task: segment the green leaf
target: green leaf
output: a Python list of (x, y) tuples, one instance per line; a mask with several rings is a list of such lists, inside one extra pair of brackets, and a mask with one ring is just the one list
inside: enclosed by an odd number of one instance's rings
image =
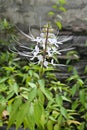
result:
[(33, 76), (38, 79), (39, 79), (39, 75), (37, 73), (33, 73)]
[(46, 121), (45, 117), (45, 113), (43, 112), (41, 116), (41, 118), (40, 123), (43, 129), (44, 130), (44, 128)]
[(0, 83), (6, 82), (5, 81), (9, 78), (7, 77), (2, 77), (4, 78), (0, 78)]
[(54, 14), (55, 13), (51, 11), (47, 14), (53, 16)]
[(60, 130), (58, 129), (58, 125), (57, 123), (54, 127), (54, 130)]
[(62, 96), (62, 99), (65, 101), (71, 102), (70, 99), (69, 99), (64, 96)]
[(56, 96), (56, 100), (57, 104), (61, 107), (63, 105), (63, 101), (61, 96), (57, 94)]
[(19, 87), (17, 83), (15, 82), (13, 85), (14, 92), (17, 96), (18, 94), (18, 89)]
[(40, 88), (42, 92), (47, 98), (48, 99), (53, 102), (52, 96), (51, 95), (49, 91), (43, 87)]
[(72, 87), (71, 92), (72, 96), (74, 96), (77, 90), (77, 85), (76, 84)]
[(36, 88), (37, 87), (35, 83), (29, 82), (28, 81), (28, 85), (32, 88)]
[(29, 92), (28, 99), (29, 102), (33, 101), (34, 97), (35, 98), (37, 94), (37, 90), (38, 89), (34, 88)]
[(68, 118), (67, 115), (67, 110), (63, 107), (61, 107), (60, 110), (62, 115), (67, 119)]
[(53, 101), (52, 96), (53, 95), (51, 95), (49, 90), (45, 88), (45, 84), (44, 80), (38, 80), (38, 82), (40, 86), (40, 88), (42, 92), (49, 100)]
[(34, 105), (35, 104), (31, 103), (28, 110), (27, 116), (25, 117), (26, 121), (27, 124), (26, 124), (29, 129), (31, 130), (35, 130), (35, 116), (34, 109)]
[(60, 10), (64, 12), (66, 12), (66, 9), (63, 7), (59, 7)]
[(53, 121), (51, 120), (49, 120), (47, 124), (47, 130), (53, 130)]
[(41, 80), (38, 80), (39, 86), (41, 87), (45, 87), (45, 82), (42, 78)]
[(87, 64), (85, 67), (84, 73), (87, 74)]
[(28, 100), (28, 94), (26, 93), (21, 93), (20, 95), (27, 100)]
[(80, 95), (80, 101), (84, 106), (86, 101), (85, 100), (85, 90), (84, 89), (79, 91), (81, 92), (79, 93)]
[(62, 5), (66, 4), (66, 0), (59, 0), (59, 4), (63, 4)]
[(27, 102), (23, 104), (22, 103), (19, 109), (16, 114), (16, 128), (18, 129), (21, 125), (22, 124), (24, 119), (28, 112), (29, 108), (29, 102)]
[(81, 86), (83, 86), (84, 83), (82, 79), (78, 78), (77, 81), (77, 83)]
[(58, 118), (58, 130), (59, 130), (61, 129), (62, 119), (63, 121), (62, 116), (61, 114)]
[(7, 100), (8, 100), (14, 96), (14, 92), (12, 91), (10, 91), (7, 96), (6, 99)]
[(7, 130), (9, 130), (10, 126), (14, 124), (16, 119), (16, 118), (15, 114), (16, 116), (17, 114), (18, 109), (22, 102), (22, 100), (19, 96), (18, 99), (17, 97), (12, 105), (11, 103), (12, 108), (10, 113), (9, 116), (10, 114), (9, 118)]
[(53, 116), (49, 116), (49, 119), (54, 122), (56, 122), (56, 120)]
[(35, 117), (35, 121), (38, 127), (40, 124), (41, 116), (43, 112), (43, 106), (40, 101), (37, 100), (34, 104), (34, 109)]
[(42, 89), (38, 89), (38, 91), (39, 101), (41, 101), (44, 106), (44, 100), (45, 98), (41, 90)]
[(78, 107), (79, 103), (77, 99), (76, 102), (75, 100), (72, 104), (72, 110), (74, 110)]
[(58, 6), (57, 5), (53, 5), (52, 8), (57, 9)]
[(56, 24), (60, 30), (62, 29), (62, 25), (61, 22), (57, 21)]
[(9, 25), (6, 19), (4, 19), (4, 26), (6, 29)]
[(78, 126), (78, 130), (85, 130), (85, 122), (82, 122), (81, 125)]

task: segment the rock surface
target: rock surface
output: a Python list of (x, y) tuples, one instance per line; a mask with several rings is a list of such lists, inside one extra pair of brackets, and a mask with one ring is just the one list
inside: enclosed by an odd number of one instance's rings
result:
[[(18, 23), (29, 26), (33, 25), (37, 25), (39, 26), (44, 24), (49, 21), (48, 12), (53, 10), (52, 5), (54, 5), (57, 0), (50, 0), (50, 3), (49, 0), (0, 0), (0, 16), (3, 16), (9, 18), (12, 22), (16, 24)], [(63, 18), (62, 23), (64, 28), (71, 29), (76, 32), (86, 31), (87, 29), (87, 0), (66, 0), (67, 2), (66, 6), (67, 12), (63, 13), (60, 13)], [(57, 14), (59, 14), (59, 11), (56, 11)], [(52, 21), (55, 19), (51, 19)]]

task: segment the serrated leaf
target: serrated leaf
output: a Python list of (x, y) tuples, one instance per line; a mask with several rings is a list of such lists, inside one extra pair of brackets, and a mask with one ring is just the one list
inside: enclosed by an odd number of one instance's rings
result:
[[(27, 115), (24, 120), (24, 123), (26, 123), (25, 126), (26, 124), (26, 128), (27, 127), (31, 130), (35, 130), (35, 117), (34, 108), (34, 104), (32, 102), (29, 106), (28, 112)], [(25, 121), (26, 121), (27, 122), (25, 122)]]
[(18, 129), (21, 125), (22, 124), (24, 119), (28, 112), (29, 108), (29, 102), (27, 102), (23, 104), (22, 103), (19, 109), (16, 114), (16, 128)]
[(33, 101), (34, 97), (35, 98), (37, 94), (37, 90), (38, 89), (34, 88), (29, 92), (28, 99), (29, 102)]
[(40, 101), (39, 103), (38, 99), (34, 104), (34, 109), (35, 117), (35, 121), (38, 127), (40, 124), (41, 116), (43, 111), (43, 107), (41, 103)]
[(50, 100), (53, 101), (53, 100), (49, 91), (47, 90), (49, 89), (45, 89), (45, 84), (44, 80), (38, 80), (39, 86), (40, 84), (40, 89), (45, 96)]
[(39, 101), (41, 101), (44, 106), (44, 100), (45, 98), (41, 90), (42, 89), (38, 89), (38, 93)]
[(51, 95), (49, 91), (43, 87), (40, 88), (42, 92), (47, 98), (48, 99), (53, 102), (52, 96)]
[(19, 96), (18, 99), (17, 97), (12, 105), (11, 103), (12, 108), (10, 113), (9, 116), (10, 114), (9, 118), (7, 130), (9, 130), (10, 126), (14, 124), (16, 119), (16, 116), (15, 116), (17, 113), (17, 111), (22, 102), (22, 100)]

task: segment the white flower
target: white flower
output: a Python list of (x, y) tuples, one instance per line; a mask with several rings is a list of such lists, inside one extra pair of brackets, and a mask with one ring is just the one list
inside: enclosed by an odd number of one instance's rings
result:
[(35, 47), (35, 50), (38, 54), (39, 52), (39, 48), (37, 44)]
[(37, 57), (39, 61), (38, 63), (41, 63), (43, 60), (43, 56), (42, 55), (38, 55)]
[(54, 45), (52, 48), (52, 49), (55, 54), (57, 50), (57, 49)]
[(48, 66), (48, 62), (46, 61), (44, 61), (44, 66), (47, 67)]
[(46, 36), (44, 35), (46, 34), (42, 33), (41, 32), (40, 37), (44, 38)]
[(39, 53), (39, 49), (38, 45), (36, 45), (34, 50), (33, 53), (33, 57), (29, 60), (34, 60), (35, 56), (36, 58)]
[(42, 40), (42, 45), (45, 45), (46, 38), (42, 38), (42, 39), (41, 42)]
[[(38, 63), (42, 65), (42, 63), (45, 68), (46, 66), (47, 68), (48, 64), (57, 65), (52, 62), (54, 62), (53, 59), (54, 54), (56, 54), (60, 55), (62, 53), (60, 52), (66, 51), (71, 49), (65, 49), (61, 50), (60, 51), (59, 44), (63, 44), (63, 42), (65, 42), (73, 38), (71, 37), (56, 37), (56, 35), (54, 33), (54, 28), (53, 30), (52, 26), (50, 26), (47, 24), (41, 31), (40, 36), (39, 36), (35, 38), (32, 34), (29, 36), (23, 32), (19, 30), (22, 34), (31, 40), (31, 41), (36, 42), (36, 44), (35, 48), (28, 53), (24, 51), (22, 51), (24, 52), (19, 54), (25, 56), (30, 57), (30, 60), (34, 60), (36, 58)], [(52, 58), (51, 62), (46, 61), (50, 58), (51, 60)], [(20, 52), (18, 51), (17, 51), (18, 53)], [(45, 57), (44, 59), (42, 58)]]
[(42, 39), (41, 37), (36, 37), (35, 41), (38, 43), (40, 43)]
[(51, 48), (49, 47), (47, 47), (47, 52), (49, 57), (52, 57)]
[(54, 64), (54, 60), (52, 58), (51, 63), (53, 66)]
[(39, 47), (36, 45), (34, 51), (34, 53), (33, 54), (35, 58), (38, 54), (39, 52)]

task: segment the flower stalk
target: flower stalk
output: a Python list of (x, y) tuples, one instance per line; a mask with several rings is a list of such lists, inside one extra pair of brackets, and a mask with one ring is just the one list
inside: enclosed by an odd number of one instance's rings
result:
[[(47, 24), (46, 26), (45, 24), (41, 31), (40, 36), (37, 36), (36, 38), (31, 34), (32, 35), (28, 35), (23, 32), (17, 27), (17, 28), (20, 32), (23, 35), (29, 39), (34, 42), (36, 42), (36, 44), (34, 48), (32, 48), (32, 49), (18, 43), (18, 40), (17, 42), (22, 49), (24, 48), (25, 51), (21, 52), (16, 48), (14, 46), (14, 52), (19, 54), (20, 55), (24, 56), (28, 58), (29, 58), (29, 60), (35, 64), (39, 64), (42, 68), (44, 67), (48, 67), (49, 65), (56, 66), (61, 66), (61, 64), (57, 64), (56, 60), (58, 55), (61, 55), (62, 51), (67, 51), (68, 49), (68, 51), (73, 49), (75, 48), (69, 48), (61, 50), (59, 45), (64, 43), (64, 42), (68, 41), (72, 39), (72, 36), (66, 37), (64, 37), (60, 39), (60, 37), (58, 37), (54, 34), (54, 30), (50, 24)], [(13, 50), (12, 51), (13, 53)]]

